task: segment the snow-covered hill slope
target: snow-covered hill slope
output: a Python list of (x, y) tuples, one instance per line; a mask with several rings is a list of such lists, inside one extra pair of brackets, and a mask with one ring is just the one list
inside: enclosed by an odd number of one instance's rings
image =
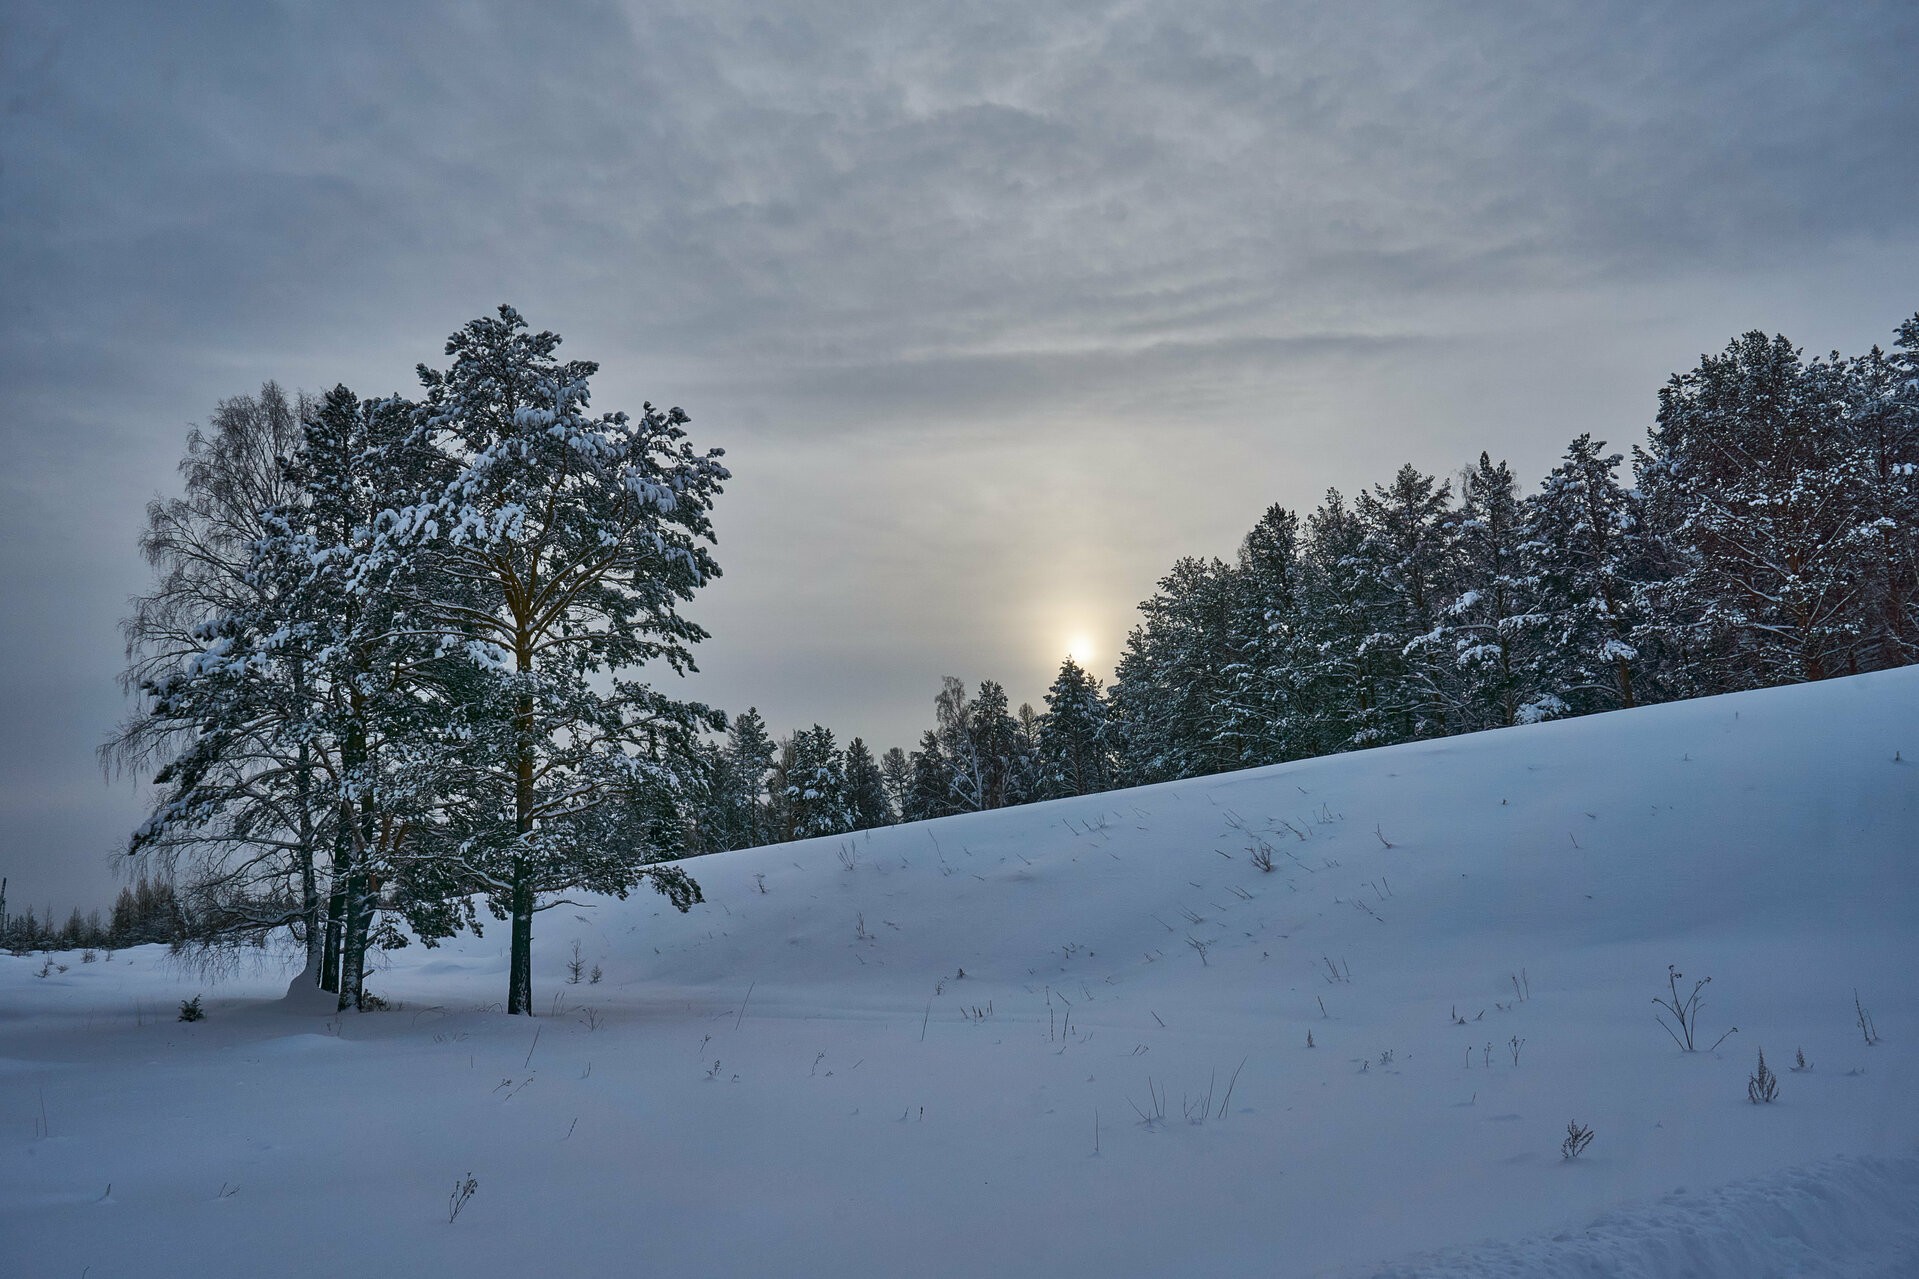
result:
[[(147, 948), (40, 976), (42, 957), (0, 959), (0, 1272), (40, 1276), (377, 1273), (466, 1275), (1912, 1274), (1919, 1266), (1919, 669), (1464, 737), (694, 862), (711, 904), (681, 918), (654, 896), (556, 909), (540, 919), (537, 1021), (500, 1016), (502, 938), (392, 953), (372, 985), (396, 1010), (336, 1018), (278, 998), (287, 976), (274, 968), (209, 986)], [(1695, 1053), (1684, 1053), (1654, 1019), (1670, 965), (1703, 987)], [(1761, 1047), (1781, 1080), (1775, 1104), (1749, 1104), (1746, 1083)], [(1577, 1160), (1559, 1153), (1570, 1120), (1597, 1133)], [(175, 1022), (178, 1000), (205, 990), (208, 1021)], [(600, 982), (564, 980), (574, 941)], [(448, 1191), (471, 1174), (478, 1189), (451, 1222)], [(1883, 1039), (1866, 1044), (1854, 994)]]

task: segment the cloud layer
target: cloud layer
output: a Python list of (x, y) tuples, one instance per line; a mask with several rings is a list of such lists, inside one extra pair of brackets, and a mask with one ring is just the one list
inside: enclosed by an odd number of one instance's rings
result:
[(1249, 6), (1223, 3), (1035, 4), (277, 6), (9, 5), (0, 46), (0, 283), (10, 304), (0, 316), (0, 569), (7, 591), (0, 790), (20, 879), (61, 900), (100, 898), (100, 861), (137, 807), (130, 791), (100, 792), (88, 751), (117, 712), (115, 617), (142, 579), (133, 544), (143, 499), (169, 484), (185, 424), (262, 380), (400, 391), (457, 324), (505, 299), (603, 365), (600, 404), (684, 403), (702, 442), (726, 445), (739, 478), (719, 516), (726, 575), (701, 610), (713, 630), (703, 696), (906, 745), (943, 673), (999, 678), (1033, 699), (1075, 629), (1116, 650), (1131, 606), (1178, 553), (1226, 553), (1263, 506), (1381, 479), (1402, 459), (1444, 470), (1489, 447), (1533, 475), (1579, 430), (1630, 443), (1663, 376), (1747, 327), (1782, 329), (1812, 347), (1864, 347), (1910, 312), (1919, 188), (1908, 123), (1919, 115), (1919, 15), (1906, 5)]

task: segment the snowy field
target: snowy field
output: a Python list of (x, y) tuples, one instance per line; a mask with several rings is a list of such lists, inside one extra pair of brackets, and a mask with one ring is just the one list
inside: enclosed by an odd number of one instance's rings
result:
[[(289, 974), (270, 966), (216, 983), (178, 971), (152, 946), (84, 964), (77, 953), (0, 960), (0, 1274), (25, 1276), (556, 1275), (1914, 1275), (1919, 1267), (1919, 668), (1419, 744), (693, 862), (710, 904), (682, 918), (652, 894), (544, 913), (536, 937), (536, 1020), (503, 1017), (505, 932), (387, 954), (370, 984), (394, 1009), (341, 1017), (283, 997)], [(1669, 964), (1704, 986), (1696, 1053), (1683, 1053), (1655, 1019)], [(1776, 1103), (1749, 1104), (1746, 1087), (1760, 1047), (1780, 1078)], [(1570, 1119), (1597, 1134), (1577, 1160), (1559, 1153)], [(204, 992), (205, 1022), (175, 1021), (180, 1000)], [(454, 1220), (448, 1196), (469, 1174), (478, 1184)], [(1882, 1040), (1864, 1041), (1854, 991)], [(567, 982), (574, 941), (590, 977)]]

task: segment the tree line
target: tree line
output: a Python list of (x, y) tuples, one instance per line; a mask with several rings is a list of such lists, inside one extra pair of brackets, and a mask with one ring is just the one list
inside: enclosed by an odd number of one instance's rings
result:
[(820, 725), (773, 745), (756, 715), (742, 716), (725, 745), (705, 747), (696, 848), (712, 851), (1220, 772), (1355, 749), (1910, 664), (1919, 657), (1919, 314), (1898, 327), (1892, 349), (1808, 359), (1785, 338), (1752, 331), (1666, 384), (1647, 444), (1632, 451), (1632, 484), (1621, 477), (1625, 456), (1582, 434), (1531, 494), (1486, 453), (1455, 478), (1429, 476), (1410, 466), (1350, 499), (1332, 490), (1310, 514), (1272, 506), (1243, 540), (1234, 559), (1182, 557), (1156, 585), (1106, 688), (1069, 658), (1045, 698), (1046, 710), (1009, 712), (1003, 687), (988, 680), (973, 694), (948, 677), (917, 750), (874, 756), (857, 738), (842, 752)]
[(171, 942), (179, 933), (178, 909), (170, 882), (151, 880), (142, 873), (135, 882), (122, 887), (105, 922), (97, 910), (84, 913), (75, 907), (63, 924), (57, 924), (51, 907), (41, 916), (30, 906), (22, 913), (9, 912), (4, 879), (0, 879), (0, 949), (19, 957), (36, 950), (111, 950), (135, 945)]

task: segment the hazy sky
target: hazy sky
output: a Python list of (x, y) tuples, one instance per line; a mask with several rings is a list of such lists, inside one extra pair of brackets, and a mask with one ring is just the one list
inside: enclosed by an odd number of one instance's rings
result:
[(142, 810), (135, 787), (102, 782), (92, 750), (121, 713), (119, 616), (146, 578), (134, 545), (147, 498), (170, 490), (186, 427), (259, 383), (411, 392), (416, 362), (441, 363), (445, 335), (504, 300), (602, 366), (595, 405), (682, 404), (699, 444), (725, 446), (736, 476), (716, 515), (724, 576), (691, 609), (714, 633), (692, 692), (734, 710), (756, 703), (778, 732), (818, 721), (879, 747), (913, 744), (943, 673), (1002, 680), (1015, 700), (1037, 700), (1069, 645), (1107, 673), (1137, 603), (1179, 554), (1229, 554), (1263, 509), (1385, 480), (1401, 461), (1448, 473), (1487, 448), (1534, 481), (1582, 430), (1626, 447), (1644, 435), (1663, 379), (1751, 327), (1784, 332), (1810, 350), (1862, 351), (1919, 307), (1919, 8), (1907, 3), (1613, 5), (950, 4), (96, 4), (0, 2), (0, 654), (0, 864), (15, 907), (107, 904), (111, 855)]

